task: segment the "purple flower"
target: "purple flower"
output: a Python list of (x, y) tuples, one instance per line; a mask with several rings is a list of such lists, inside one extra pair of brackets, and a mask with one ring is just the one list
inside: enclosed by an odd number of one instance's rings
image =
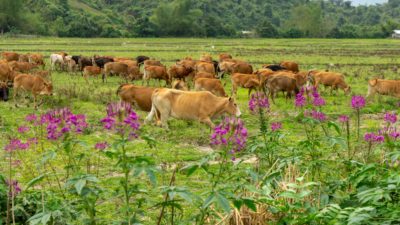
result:
[(9, 143), (4, 148), (5, 151), (10, 152), (18, 150), (24, 150), (28, 149), (30, 145), (29, 142), (24, 143), (20, 140), (18, 139), (11, 139)]
[(103, 150), (107, 148), (109, 145), (107, 142), (99, 142), (95, 144), (95, 149), (99, 150)]
[(364, 140), (367, 142), (372, 143), (382, 143), (384, 140), (385, 139), (383, 135), (379, 134), (378, 135), (372, 132), (368, 133), (367, 132), (364, 136)]
[(349, 121), (349, 116), (345, 115), (340, 115), (339, 118), (339, 122), (343, 123), (347, 123), (345, 122)]
[(389, 123), (393, 124), (397, 122), (397, 117), (396, 113), (393, 113), (387, 112), (384, 117), (384, 121), (388, 122)]
[(395, 131), (391, 131), (393, 132), (390, 132), (389, 136), (390, 136), (395, 139), (399, 139), (400, 137), (400, 132)]
[(322, 112), (316, 111), (317, 110), (312, 110), (311, 115), (311, 117), (322, 122), (326, 120), (327, 119), (326, 115)]
[(282, 128), (282, 124), (279, 122), (273, 122), (275, 123), (271, 123), (271, 130), (274, 132), (280, 130)]
[(230, 148), (229, 152), (232, 154), (239, 152), (245, 147), (247, 140), (248, 132), (243, 123), (240, 119), (232, 117), (227, 117), (218, 125), (214, 128), (214, 132), (211, 136), (211, 144), (217, 146), (229, 146)]
[(11, 187), (12, 190), (13, 191), (9, 193), (10, 198), (11, 197), (14, 197), (20, 193), (22, 191), (17, 180), (7, 180), (6, 182), (9, 187)]
[(365, 103), (365, 98), (361, 96), (353, 96), (351, 100), (351, 104), (352, 108), (358, 110), (363, 108), (364, 106), (365, 108), (366, 101)]
[(324, 106), (326, 104), (325, 100), (321, 97), (316, 88), (314, 86), (312, 94), (313, 100), (313, 105), (316, 107)]
[(306, 98), (304, 96), (304, 88), (302, 88), (300, 92), (297, 94), (296, 95), (295, 102), (295, 106), (298, 107), (304, 107), (306, 104)]
[(248, 104), (249, 105), (249, 109), (253, 112), (254, 112), (259, 109), (266, 109), (268, 110), (270, 106), (268, 99), (268, 98), (264, 93), (259, 92), (252, 94), (252, 95)]
[(28, 122), (33, 122), (37, 120), (37, 116), (34, 114), (30, 114), (26, 116), (25, 120)]
[(139, 136), (135, 133), (140, 127), (139, 118), (135, 111), (134, 111), (129, 103), (121, 102), (111, 103), (107, 106), (107, 116), (101, 120), (105, 129), (109, 130), (113, 130), (120, 134), (125, 135), (123, 134), (128, 134), (130, 138), (136, 138)]
[(29, 131), (30, 130), (29, 127), (24, 126), (20, 126), (18, 129), (18, 132), (22, 134), (23, 133), (25, 133)]

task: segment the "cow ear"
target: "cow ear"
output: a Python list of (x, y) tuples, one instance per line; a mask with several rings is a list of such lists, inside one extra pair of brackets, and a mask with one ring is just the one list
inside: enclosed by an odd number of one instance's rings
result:
[(233, 102), (234, 101), (232, 97), (229, 97), (229, 102)]

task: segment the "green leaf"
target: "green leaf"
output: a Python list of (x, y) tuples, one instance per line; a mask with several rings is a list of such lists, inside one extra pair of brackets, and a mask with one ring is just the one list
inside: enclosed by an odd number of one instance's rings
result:
[(336, 123), (332, 121), (330, 121), (328, 122), (328, 126), (329, 128), (333, 127), (336, 131), (338, 134), (339, 135), (341, 135), (341, 131), (339, 125)]
[(46, 174), (43, 174), (35, 178), (34, 178), (27, 183), (26, 189), (28, 189), (41, 181), (48, 175), (48, 173), (44, 173)]
[(50, 221), (51, 217), (51, 213), (48, 213), (44, 215), (43, 216), (41, 219), (41, 221), (42, 225), (45, 225)]
[(245, 198), (247, 199), (243, 199), (244, 204), (250, 209), (254, 212), (258, 211), (257, 210), (257, 208), (254, 200), (252, 199)]
[(80, 180), (78, 180), (75, 184), (75, 186), (74, 184), (76, 190), (79, 195), (81, 195), (82, 190), (85, 186), (86, 184), (86, 180), (82, 179)]
[(227, 213), (228, 213), (232, 210), (231, 209), (228, 199), (219, 192), (217, 194), (216, 192), (215, 198), (219, 206)]

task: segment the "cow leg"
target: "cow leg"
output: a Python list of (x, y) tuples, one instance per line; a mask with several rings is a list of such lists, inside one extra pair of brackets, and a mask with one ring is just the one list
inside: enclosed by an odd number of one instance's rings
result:
[(19, 89), (18, 88), (14, 88), (13, 93), (14, 91), (13, 95), (13, 99), (15, 107), (18, 107), (16, 100), (17, 94)]
[(201, 122), (207, 125), (208, 125), (212, 130), (215, 126), (209, 117), (205, 117), (207, 118), (201, 118), (200, 121)]

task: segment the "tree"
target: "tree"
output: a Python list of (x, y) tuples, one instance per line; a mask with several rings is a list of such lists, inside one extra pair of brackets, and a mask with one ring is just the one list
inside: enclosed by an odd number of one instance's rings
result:
[(0, 0), (0, 28), (2, 33), (11, 29), (11, 27), (18, 27), (21, 22), (22, 18), (21, 12), (23, 8), (23, 0)]
[(256, 30), (257, 34), (261, 37), (265, 37), (270, 38), (276, 37), (278, 36), (278, 32), (276, 28), (272, 25), (272, 23), (267, 20), (265, 20), (261, 22), (260, 25), (257, 26)]

